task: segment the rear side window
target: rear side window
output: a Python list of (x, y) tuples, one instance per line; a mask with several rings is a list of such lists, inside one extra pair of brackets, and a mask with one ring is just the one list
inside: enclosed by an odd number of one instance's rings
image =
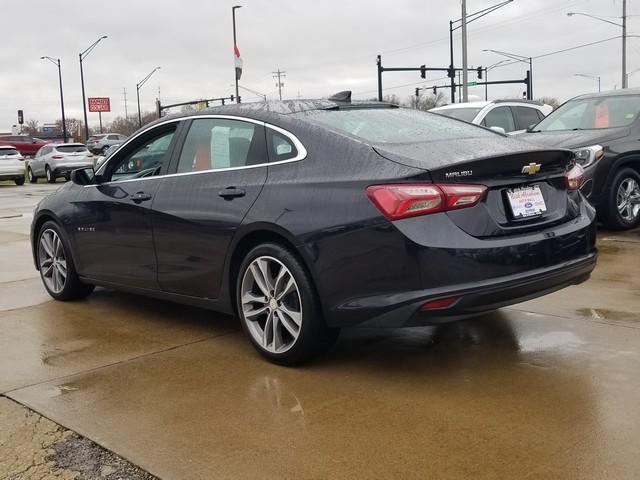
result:
[(507, 133), (516, 130), (515, 122), (510, 107), (506, 106), (501, 106), (493, 109), (486, 115), (482, 123), (485, 127), (502, 127)]
[(294, 158), (298, 155), (298, 151), (292, 141), (286, 136), (272, 129), (267, 130), (269, 150), (269, 157), (271, 162), (274, 162), (288, 160)]
[(87, 151), (86, 147), (82, 145), (61, 145), (54, 148), (59, 152), (64, 153), (83, 152)]
[(297, 113), (292, 115), (324, 126), (340, 132), (375, 144), (392, 143), (405, 143), (428, 142), (466, 138), (492, 138), (495, 134), (479, 127), (433, 113), (403, 108), (356, 108), (343, 110), (314, 110)]
[(514, 110), (518, 123), (518, 129), (522, 130), (536, 124), (540, 121), (538, 113), (540, 113), (537, 109), (530, 107), (519, 106), (510, 107)]
[(266, 162), (263, 142), (256, 141), (257, 137), (256, 130), (261, 127), (255, 124), (243, 121), (214, 118), (194, 119), (189, 129), (180, 155), (177, 172), (182, 173), (198, 171), (216, 170), (254, 165)]

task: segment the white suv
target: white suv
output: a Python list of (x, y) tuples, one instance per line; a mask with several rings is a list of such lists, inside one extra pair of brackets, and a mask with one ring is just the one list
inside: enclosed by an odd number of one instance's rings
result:
[(429, 111), (475, 124), (505, 132), (511, 134), (519, 133), (538, 123), (552, 111), (553, 107), (539, 102), (523, 100), (495, 100), (459, 103), (434, 108)]
[(98, 134), (90, 136), (86, 144), (87, 148), (92, 152), (98, 154), (104, 154), (109, 147), (116, 144), (121, 144), (128, 138), (124, 135), (113, 133), (107, 133), (105, 134)]
[(4, 146), (0, 145), (0, 181), (9, 180), (13, 180), (18, 185), (23, 185), (25, 182), (25, 170), (24, 157), (19, 153), (15, 147), (9, 146)]
[(87, 149), (85, 145), (78, 143), (67, 143), (65, 144), (49, 144), (41, 148), (33, 159), (29, 161), (27, 172), (30, 183), (37, 183), (38, 178), (44, 176), (49, 183), (54, 183), (58, 177), (64, 177), (68, 178), (72, 170), (94, 166), (94, 157)]

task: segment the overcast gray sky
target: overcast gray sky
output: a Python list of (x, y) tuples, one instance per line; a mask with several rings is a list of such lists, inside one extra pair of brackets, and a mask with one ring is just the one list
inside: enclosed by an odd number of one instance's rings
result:
[[(460, 18), (460, 0), (321, 0), (184, 0), (178, 3), (153, 0), (31, 0), (27, 1), (3, 0), (3, 46), (0, 50), (0, 131), (9, 131), (19, 108), (25, 110), (25, 118), (46, 123), (60, 118), (56, 66), (39, 59), (44, 55), (61, 58), (67, 116), (81, 118), (82, 110), (78, 54), (101, 35), (108, 35), (85, 60), (85, 83), (88, 96), (110, 96), (113, 112), (103, 115), (105, 122), (124, 113), (123, 88), (127, 90), (129, 115), (135, 112), (135, 84), (157, 65), (162, 67), (141, 90), (142, 110), (152, 110), (159, 90), (163, 104), (232, 94), (234, 77), (232, 48), (231, 5), (242, 4), (243, 8), (237, 11), (238, 43), (245, 64), (241, 84), (276, 98), (277, 92), (271, 72), (279, 68), (286, 71), (284, 97), (323, 97), (349, 88), (357, 98), (375, 97), (376, 85), (375, 54), (382, 53), (384, 66), (448, 65), (448, 20)], [(566, 15), (570, 10), (606, 16), (615, 23), (621, 15), (622, 0), (515, 0), (511, 4), (469, 25), (469, 63), (474, 66), (494, 64), (502, 58), (482, 49), (496, 49), (533, 57), (549, 52), (622, 34), (619, 27), (584, 17)], [(573, 76), (577, 73), (601, 75), (603, 90), (621, 86), (621, 39), (534, 60), (534, 96), (555, 96), (562, 100), (597, 89), (597, 81)], [(421, 82), (417, 73), (388, 73), (384, 75), (385, 92), (405, 98), (413, 94), (415, 87), (444, 83), (434, 73)], [(490, 73), (490, 79), (524, 78), (525, 64), (497, 68)], [(640, 67), (640, 38), (629, 38), (628, 72)], [(490, 87), (490, 97), (520, 96), (523, 85)], [(500, 2), (496, 0), (468, 0), (469, 13)], [(629, 17), (629, 34), (640, 34), (640, 17)], [(640, 0), (628, 0), (628, 14), (640, 14)], [(640, 73), (630, 76), (630, 86), (640, 86)], [(456, 62), (460, 64), (460, 35), (456, 36)], [(243, 92), (244, 101), (256, 100), (255, 95)], [(98, 120), (96, 113), (90, 115), (89, 123), (94, 126)], [(484, 95), (483, 86), (469, 92)]]

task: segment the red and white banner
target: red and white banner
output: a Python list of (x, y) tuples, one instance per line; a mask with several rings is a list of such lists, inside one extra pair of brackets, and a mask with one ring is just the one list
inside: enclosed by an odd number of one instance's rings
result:
[(243, 61), (240, 55), (239, 49), (238, 48), (236, 44), (234, 44), (234, 61), (236, 74), (236, 78), (238, 81), (241, 77), (243, 65)]

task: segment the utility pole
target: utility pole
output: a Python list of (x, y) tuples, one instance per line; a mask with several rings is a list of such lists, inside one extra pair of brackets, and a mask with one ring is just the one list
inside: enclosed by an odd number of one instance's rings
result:
[(282, 100), (282, 87), (284, 87), (284, 83), (280, 80), (286, 77), (286, 73), (285, 71), (281, 71), (278, 69), (277, 71), (273, 72), (273, 78), (278, 80), (277, 81), (276, 86), (278, 88), (279, 94), (279, 99)]
[(626, 73), (626, 54), (627, 32), (627, 14), (626, 12), (627, 0), (623, 0), (622, 30), (622, 88), (625, 89), (628, 87), (628, 81)]
[(467, 58), (467, 19), (466, 0), (462, 0), (462, 15), (461, 19), (462, 47), (462, 72), (463, 82), (462, 91), (463, 95), (462, 102), (468, 102), (468, 76), (467, 69), (468, 65)]
[(125, 115), (125, 120), (128, 119), (127, 101), (127, 97), (126, 88), (123, 88), (124, 103)]
[(240, 103), (239, 87), (239, 83), (240, 77), (242, 70), (242, 62), (240, 59), (240, 54), (237, 46), (236, 29), (236, 9), (242, 8), (241, 4), (232, 7), (232, 19), (233, 33), (234, 55), (235, 81), (235, 95), (236, 103)]

